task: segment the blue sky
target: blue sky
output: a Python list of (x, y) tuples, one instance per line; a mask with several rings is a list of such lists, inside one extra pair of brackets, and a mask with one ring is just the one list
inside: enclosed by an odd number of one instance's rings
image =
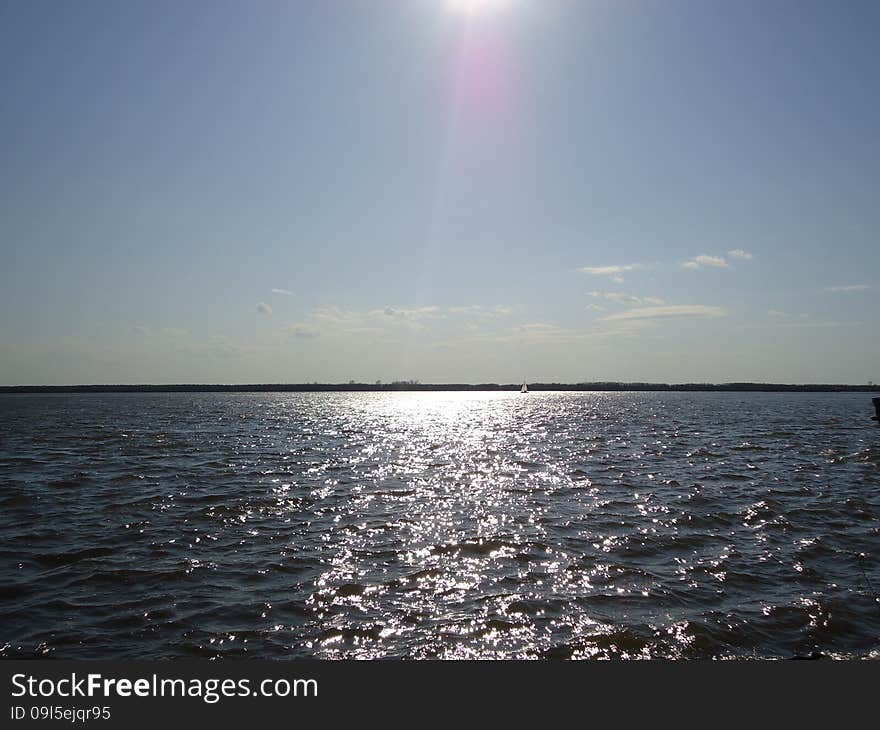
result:
[(879, 380), (880, 95), (877, 3), (557, 0), (373, 0), (277, 2), (27, 2), (0, 5), (0, 247), (0, 383), (275, 382), (418, 379), (429, 382), (588, 380), (842, 382)]

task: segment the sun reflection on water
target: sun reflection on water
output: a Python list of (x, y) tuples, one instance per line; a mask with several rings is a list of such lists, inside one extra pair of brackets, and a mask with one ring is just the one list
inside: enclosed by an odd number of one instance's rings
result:
[[(865, 485), (876, 483), (877, 449), (857, 434), (782, 431), (761, 414), (764, 401), (726, 403), (726, 425), (716, 424), (717, 401), (705, 396), (610, 393), (478, 393), (267, 394), (159, 400), (108, 399), (106, 422), (116, 419), (126, 439), (87, 441), (77, 473), (52, 472), (39, 507), (50, 521), (64, 519), (66, 536), (85, 535), (100, 520), (96, 544), (21, 554), (13, 581), (37, 564), (66, 576), (65, 593), (90, 610), (78, 618), (83, 656), (113, 633), (120, 654), (146, 644), (183, 646), (195, 656), (303, 656), (333, 658), (619, 658), (777, 655), (801, 647), (873, 646), (875, 606), (857, 564), (841, 563), (842, 550), (868, 551), (880, 506)], [(116, 596), (110, 609), (94, 605), (95, 589)], [(145, 409), (161, 429), (161, 454), (156, 430), (140, 429)], [(59, 644), (41, 634), (34, 641), (41, 655)], [(37, 614), (56, 604), (32, 602)]]

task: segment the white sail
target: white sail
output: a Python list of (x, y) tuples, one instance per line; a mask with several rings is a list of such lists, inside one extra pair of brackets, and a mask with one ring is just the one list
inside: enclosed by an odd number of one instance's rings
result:
[(528, 387), (526, 383), (525, 382), (522, 385), (520, 393), (528, 393)]

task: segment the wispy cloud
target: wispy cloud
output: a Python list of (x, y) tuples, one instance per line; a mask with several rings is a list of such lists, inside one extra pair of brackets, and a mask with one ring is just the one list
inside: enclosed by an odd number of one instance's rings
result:
[(703, 254), (686, 261), (682, 264), (684, 268), (691, 269), (699, 269), (703, 267), (728, 268), (728, 262), (722, 257)]
[(324, 325), (331, 326), (345, 326), (356, 323), (362, 322), (362, 316), (355, 312), (349, 310), (345, 310), (337, 306), (320, 307), (313, 311), (310, 316), (314, 320)]
[(271, 306), (264, 302), (257, 303), (256, 311), (259, 313), (270, 317), (273, 313)]
[(521, 324), (503, 333), (490, 335), (483, 340), (500, 343), (525, 343), (566, 344), (587, 341), (602, 342), (612, 338), (637, 336), (653, 323), (646, 320), (636, 320), (608, 322), (609, 318), (604, 318), (597, 321), (599, 326), (588, 329), (572, 329), (545, 322), (534, 322)]
[(286, 332), (293, 337), (304, 339), (313, 339), (320, 336), (320, 330), (316, 327), (312, 325), (302, 324), (297, 324), (286, 328)]
[(309, 316), (307, 324), (324, 333), (350, 334), (381, 331), (381, 326), (394, 325), (404, 325), (411, 329), (423, 329), (419, 321), (441, 315), (438, 307), (427, 307), (410, 309), (393, 306), (388, 306), (367, 311), (359, 311), (344, 309), (334, 305), (313, 310)]
[(631, 319), (648, 319), (678, 317), (718, 317), (725, 316), (726, 312), (721, 307), (704, 305), (669, 305), (663, 306), (639, 307), (605, 317), (605, 321), (615, 321)]
[(466, 306), (454, 306), (448, 308), (449, 314), (466, 316), (481, 319), (492, 319), (510, 315), (512, 311), (511, 307), (501, 305), (497, 305), (493, 307), (486, 307), (479, 305), (468, 305)]
[(594, 298), (598, 298), (621, 304), (640, 305), (646, 304), (651, 305), (661, 305), (665, 303), (662, 299), (654, 297), (640, 297), (619, 292), (611, 292), (591, 291), (586, 294)]
[(801, 321), (780, 323), (780, 326), (790, 328), (831, 328), (852, 327), (861, 326), (863, 322), (857, 321), (818, 321), (810, 320), (808, 321)]
[(766, 328), (781, 329), (837, 328), (863, 326), (861, 321), (850, 321), (814, 320), (809, 315), (801, 314), (796, 317), (787, 313), (782, 312), (779, 316), (773, 316), (773, 319), (764, 321), (738, 325), (738, 329), (759, 329)]
[(616, 292), (609, 292), (592, 291), (587, 292), (588, 296), (595, 298), (599, 298), (618, 303), (633, 304), (640, 304), (643, 302), (640, 298), (622, 293)]
[(559, 326), (553, 324), (537, 322), (539, 323), (526, 323), (519, 326), (519, 331), (526, 333), (556, 333), (562, 330)]
[(734, 249), (727, 252), (729, 257), (733, 259), (742, 260), (750, 260), (753, 258), (753, 254), (749, 252), (742, 249)]
[(380, 310), (372, 310), (368, 315), (374, 317), (388, 317), (403, 320), (415, 321), (424, 319), (441, 318), (444, 316), (439, 307), (431, 306), (410, 309), (393, 306), (387, 306)]
[(130, 328), (134, 334), (145, 337), (151, 337), (156, 336), (177, 338), (189, 335), (189, 331), (183, 328), (173, 327), (164, 327), (157, 329), (144, 325), (137, 325)]
[(566, 329), (550, 323), (539, 322), (521, 324), (507, 333), (492, 337), (491, 340), (497, 342), (542, 343), (548, 344), (553, 343), (570, 343), (590, 338), (591, 333), (585, 331)]
[(362, 315), (334, 306), (317, 309), (311, 312), (305, 321), (298, 322), (283, 328), (283, 332), (286, 336), (301, 339), (313, 339), (325, 334), (330, 335), (338, 334), (347, 335), (354, 334), (366, 326), (366, 320)]
[(382, 309), (373, 310), (367, 313), (367, 318), (379, 325), (390, 323), (403, 327), (413, 332), (421, 332), (427, 329), (426, 320), (442, 319), (446, 316), (437, 306), (430, 306), (414, 308), (404, 308), (396, 306), (387, 306)]
[(274, 294), (281, 295), (291, 296), (294, 295), (292, 291), (280, 288), (272, 288), (270, 292)]
[(392, 328), (401, 328), (415, 332), (424, 332), (431, 322), (445, 320), (452, 316), (472, 319), (489, 320), (511, 314), (511, 308), (501, 305), (490, 307), (472, 305), (443, 308), (436, 306), (408, 307), (389, 305), (369, 310), (347, 310), (334, 305), (319, 308), (312, 311), (304, 321), (284, 329), (290, 336), (314, 338), (320, 334), (335, 335), (381, 334)]
[(864, 284), (851, 284), (849, 285), (842, 285), (826, 287), (823, 291), (835, 293), (845, 293), (869, 290), (871, 286)]
[(203, 358), (208, 355), (224, 358), (236, 358), (254, 351), (239, 346), (235, 344), (225, 335), (213, 335), (206, 341), (188, 344), (178, 350), (179, 352), (198, 357)]
[(590, 275), (599, 276), (606, 276), (616, 283), (621, 283), (624, 281), (622, 274), (629, 271), (637, 270), (643, 268), (643, 264), (633, 263), (635, 264), (618, 265), (596, 266), (581, 267), (579, 271)]

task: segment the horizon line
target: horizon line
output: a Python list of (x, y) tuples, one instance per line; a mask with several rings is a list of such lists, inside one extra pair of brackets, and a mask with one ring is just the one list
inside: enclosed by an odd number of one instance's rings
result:
[[(0, 393), (69, 392), (253, 392), (318, 392), (337, 391), (360, 392), (405, 391), (499, 391), (518, 390), (522, 383), (422, 383), (417, 380), (384, 382), (376, 381), (371, 383), (351, 380), (344, 382), (257, 383), (148, 383), (42, 384), (0, 385)], [(665, 383), (644, 381), (584, 381), (573, 383), (551, 381), (545, 382), (526, 382), (531, 390), (546, 391), (758, 391), (866, 392), (880, 391), (880, 386), (870, 381), (866, 383), (779, 383), (750, 381)]]

